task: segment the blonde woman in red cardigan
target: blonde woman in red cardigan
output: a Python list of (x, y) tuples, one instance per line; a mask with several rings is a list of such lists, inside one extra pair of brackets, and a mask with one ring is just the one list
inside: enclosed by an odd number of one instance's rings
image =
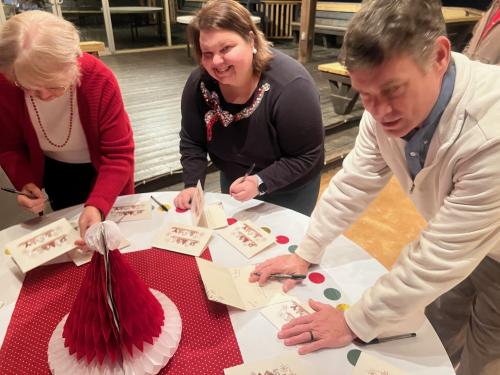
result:
[[(19, 205), (35, 213), (42, 212), (47, 199), (55, 210), (84, 202), (84, 208), (78, 220), (82, 237), (89, 225), (100, 221), (107, 214), (118, 195), (133, 193), (134, 144), (130, 122), (125, 111), (118, 84), (112, 72), (99, 60), (80, 51), (78, 31), (72, 24), (47, 12), (31, 11), (11, 17), (0, 30), (0, 164), (15, 187), (27, 195), (17, 195)], [(48, 197), (41, 191), (43, 187)]]

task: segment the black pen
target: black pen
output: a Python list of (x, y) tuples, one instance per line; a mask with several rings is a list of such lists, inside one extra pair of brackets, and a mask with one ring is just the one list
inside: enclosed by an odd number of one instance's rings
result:
[[(25, 193), (12, 188), (6, 187), (0, 187), (0, 189), (6, 192), (13, 193), (13, 194), (22, 195), (27, 197), (31, 199), (36, 199), (36, 197), (30, 194)], [(38, 213), (39, 216), (43, 216), (44, 214), (43, 210)], [(47, 199), (46, 200), (47, 202)]]
[(27, 197), (31, 199), (36, 199), (36, 197), (30, 194), (25, 193), (12, 188), (6, 187), (0, 187), (0, 189), (6, 192), (13, 193), (13, 194), (22, 195)]
[[(273, 273), (275, 274), (271, 274), (269, 278), (272, 279), (285, 279), (302, 280), (306, 278), (306, 275), (304, 274), (291, 274)], [(256, 275), (259, 276), (262, 274), (259, 272), (254, 272), (252, 273)]]
[(416, 337), (416, 333), (406, 333), (408, 334), (403, 334), (392, 336), (384, 337), (380, 338), (376, 338), (368, 342), (364, 342), (360, 340), (357, 339), (356, 342), (362, 345), (367, 345), (383, 343), (395, 340)]
[(246, 177), (247, 177), (252, 173), (255, 166), (255, 163), (252, 163), (252, 164), (245, 174), (244, 175), (242, 179), (241, 183), (245, 181)]
[(150, 196), (153, 201), (159, 205), (162, 210), (168, 212), (168, 207), (163, 204), (156, 199), (151, 195), (152, 196)]

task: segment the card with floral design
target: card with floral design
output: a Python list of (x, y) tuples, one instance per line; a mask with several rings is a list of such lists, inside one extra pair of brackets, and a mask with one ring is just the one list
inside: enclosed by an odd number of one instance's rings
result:
[(249, 220), (245, 221), (239, 221), (219, 231), (219, 234), (228, 242), (249, 259), (266, 248), (274, 244), (274, 238)]
[(224, 369), (224, 375), (313, 375), (312, 371), (306, 371), (301, 362), (302, 361), (295, 353), (272, 358), (252, 363), (244, 364)]
[(79, 233), (74, 229), (66, 219), (61, 219), (8, 243), (6, 247), (11, 254), (14, 261), (19, 267), (23, 273), (25, 273), (53, 259), (74, 249), (75, 247), (75, 241), (80, 239)]
[(180, 224), (171, 223), (161, 230), (160, 231), (153, 242), (153, 246), (157, 248), (168, 250), (198, 257), (206, 247), (212, 235), (212, 230), (210, 229)]

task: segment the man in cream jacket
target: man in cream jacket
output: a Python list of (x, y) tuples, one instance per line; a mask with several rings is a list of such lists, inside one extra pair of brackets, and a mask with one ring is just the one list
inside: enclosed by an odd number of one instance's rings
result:
[[(295, 320), (282, 327), (279, 335), (286, 345), (302, 344), (298, 351), (302, 354), (323, 348), (345, 346), (357, 337), (366, 342), (374, 338), (415, 331), (421, 323), (425, 312), (439, 335), (459, 374), (500, 374), (500, 87), (500, 68), (473, 62), (463, 55), (451, 52), (439, 0), (373, 0), (365, 3), (352, 19), (344, 38), (342, 55), (354, 88), (359, 91), (366, 110), (361, 120), (355, 146), (315, 208), (306, 234), (295, 254), (271, 259), (257, 266), (249, 281), (264, 283), (271, 273), (306, 273), (309, 265), (319, 263), (326, 247), (354, 221), (394, 174), (428, 224), (417, 239), (403, 250), (392, 270), (383, 276), (345, 313), (315, 301), (310, 302), (316, 313)], [(296, 280), (287, 280), (284, 285), (285, 291), (294, 286)]]

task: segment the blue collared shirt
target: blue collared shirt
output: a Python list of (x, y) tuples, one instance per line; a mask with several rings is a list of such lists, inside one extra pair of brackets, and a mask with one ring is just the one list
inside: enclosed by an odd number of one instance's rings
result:
[(405, 148), (405, 154), (409, 171), (413, 179), (423, 168), (427, 154), (430, 142), (439, 123), (440, 119), (452, 96), (456, 75), (456, 67), (452, 59), (444, 76), (439, 96), (433, 108), (428, 116), (422, 123), (420, 127), (414, 129), (401, 138), (407, 141)]

